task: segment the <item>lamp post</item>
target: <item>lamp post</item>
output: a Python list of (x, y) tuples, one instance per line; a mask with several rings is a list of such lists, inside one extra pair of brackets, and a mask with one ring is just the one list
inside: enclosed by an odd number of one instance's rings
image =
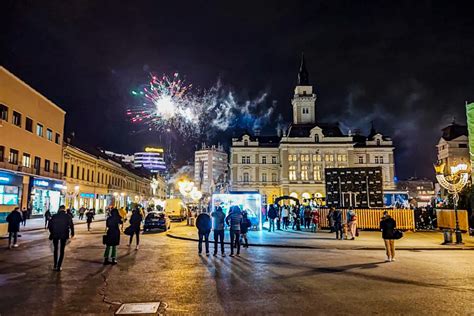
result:
[(466, 164), (459, 164), (456, 166), (450, 168), (450, 175), (444, 175), (445, 163), (441, 163), (434, 166), (436, 173), (436, 178), (439, 183), (443, 188), (447, 189), (448, 193), (453, 195), (453, 200), (455, 216), (455, 226), (456, 244), (462, 244), (462, 234), (459, 225), (459, 220), (458, 215), (457, 206), (459, 199), (459, 194), (467, 183), (469, 178), (468, 167)]

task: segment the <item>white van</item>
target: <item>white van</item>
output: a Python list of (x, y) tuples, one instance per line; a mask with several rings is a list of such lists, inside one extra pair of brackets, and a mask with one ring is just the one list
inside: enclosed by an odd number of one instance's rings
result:
[(181, 199), (175, 198), (173, 199), (166, 199), (164, 206), (164, 210), (167, 216), (173, 221), (181, 221), (187, 218), (187, 208), (183, 201)]

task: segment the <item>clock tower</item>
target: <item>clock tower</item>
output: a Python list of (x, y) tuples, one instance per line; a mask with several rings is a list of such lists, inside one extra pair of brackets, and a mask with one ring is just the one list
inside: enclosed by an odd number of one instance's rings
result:
[(305, 61), (304, 54), (302, 54), (301, 64), (299, 69), (297, 86), (296, 85), (294, 96), (292, 100), (293, 112), (293, 124), (315, 124), (316, 122), (315, 104), (316, 100), (316, 94), (313, 93), (313, 87), (309, 83), (309, 77)]

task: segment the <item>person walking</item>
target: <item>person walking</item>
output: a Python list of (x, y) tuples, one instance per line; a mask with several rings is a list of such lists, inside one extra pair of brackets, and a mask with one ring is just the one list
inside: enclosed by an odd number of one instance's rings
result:
[(286, 204), (282, 207), (281, 211), (281, 215), (283, 223), (283, 229), (286, 230), (288, 229), (289, 223), (289, 209), (287, 205)]
[(296, 226), (296, 230), (301, 231), (300, 210), (296, 205), (293, 209), (292, 213), (293, 223), (292, 228), (294, 231)]
[(121, 228), (120, 226), (122, 233), (123, 231), (123, 223), (125, 223), (127, 219), (127, 210), (123, 207), (121, 207), (119, 211), (119, 214), (122, 220)]
[[(20, 225), (23, 221), (22, 214), (20, 211), (19, 207), (15, 207), (6, 218), (6, 220), (8, 224), (8, 231), (9, 235), (8, 240), (8, 248), (11, 249), (12, 247), (16, 248), (19, 246), (17, 242), (18, 234), (18, 233), (20, 229)], [(12, 238), (13, 240), (13, 245), (12, 242)]]
[(239, 206), (233, 205), (235, 206), (231, 206), (229, 213), (225, 220), (230, 227), (231, 254), (230, 255), (232, 258), (234, 255), (234, 245), (237, 249), (237, 256), (241, 255), (240, 254), (240, 233), (242, 218), (242, 213)]
[(268, 232), (271, 232), (273, 228), (273, 231), (275, 231), (275, 220), (277, 217), (277, 211), (274, 205), (270, 205), (268, 213), (269, 227)]
[(242, 212), (242, 219), (240, 227), (241, 235), (244, 242), (243, 248), (248, 248), (248, 240), (247, 236), (249, 228), (252, 226), (250, 219), (248, 219), (247, 212)]
[(342, 215), (342, 211), (339, 209), (335, 210), (333, 210), (332, 216), (334, 223), (334, 227), (336, 234), (336, 239), (343, 239), (343, 233), (342, 222), (343, 218)]
[(23, 226), (26, 226), (26, 224), (28, 216), (28, 210), (25, 208), (23, 208), (21, 214), (22, 212), (22, 222)]
[(106, 248), (104, 254), (104, 260), (103, 264), (106, 265), (110, 264), (114, 265), (118, 263), (116, 259), (117, 257), (117, 251), (116, 247), (120, 244), (120, 227), (123, 223), (120, 215), (118, 210), (116, 208), (112, 209), (109, 217), (107, 218), (106, 223), (107, 232), (106, 233), (105, 242)]
[(335, 231), (334, 224), (334, 208), (331, 207), (329, 211), (327, 216), (328, 224), (330, 229), (330, 233), (333, 233)]
[[(49, 239), (52, 240), (54, 249), (53, 252), (53, 270), (58, 271), (58, 272), (62, 270), (61, 266), (63, 261), (66, 243), (69, 238), (74, 238), (74, 226), (72, 218), (66, 213), (64, 204), (59, 207), (57, 214), (53, 215), (49, 223), (49, 227), (50, 235)], [(59, 251), (59, 257), (58, 254), (58, 249)]]
[(221, 255), (225, 257), (224, 242), (225, 233), (224, 235), (225, 217), (225, 215), (221, 207), (217, 207), (214, 212), (211, 213), (212, 221), (213, 225), (214, 243), (214, 251), (213, 255), (215, 256), (217, 255), (218, 247), (219, 239), (220, 241), (221, 251)]
[(384, 241), (386, 252), (387, 257), (386, 262), (395, 261), (395, 238), (394, 234), (396, 226), (396, 222), (388, 213), (388, 211), (384, 211), (382, 219), (380, 223), (380, 229), (382, 232), (382, 237)]
[(320, 219), (320, 214), (317, 208), (315, 208), (311, 213), (312, 228), (312, 232), (316, 233), (317, 232)]
[(212, 222), (211, 218), (207, 212), (203, 211), (203, 212), (199, 214), (196, 220), (196, 226), (198, 229), (199, 240), (198, 245), (198, 253), (201, 254), (202, 252), (202, 246), (203, 238), (205, 242), (206, 254), (207, 255), (209, 255), (209, 237), (212, 226)]
[(52, 216), (50, 210), (48, 209), (44, 214), (45, 225), (45, 229), (47, 229)]
[(354, 210), (350, 207), (347, 213), (347, 219), (348, 231), (350, 232), (351, 236), (351, 240), (354, 240), (357, 234), (357, 216)]
[(90, 231), (91, 227), (91, 224), (94, 218), (95, 212), (92, 210), (94, 209), (90, 209), (90, 211), (89, 209), (85, 215), (86, 215), (87, 230)]
[(79, 220), (83, 220), (84, 216), (86, 212), (86, 209), (83, 207), (82, 206), (79, 210)]
[(141, 223), (143, 219), (143, 218), (139, 209), (135, 208), (132, 212), (132, 214), (129, 222), (130, 224), (130, 237), (128, 245), (128, 247), (130, 247), (132, 243), (134, 234), (136, 237), (136, 245), (135, 250), (139, 250), (139, 242), (140, 242), (139, 238), (141, 227)]
[(312, 214), (311, 208), (310, 206), (306, 206), (304, 210), (304, 223), (305, 229), (307, 229), (309, 230), (311, 226), (311, 222)]

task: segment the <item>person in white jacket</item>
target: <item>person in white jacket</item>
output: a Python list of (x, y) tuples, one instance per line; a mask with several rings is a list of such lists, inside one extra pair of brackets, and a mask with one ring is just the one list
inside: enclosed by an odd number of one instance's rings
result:
[(283, 227), (286, 231), (288, 229), (289, 223), (289, 207), (285, 204), (282, 208), (281, 213), (283, 223)]

